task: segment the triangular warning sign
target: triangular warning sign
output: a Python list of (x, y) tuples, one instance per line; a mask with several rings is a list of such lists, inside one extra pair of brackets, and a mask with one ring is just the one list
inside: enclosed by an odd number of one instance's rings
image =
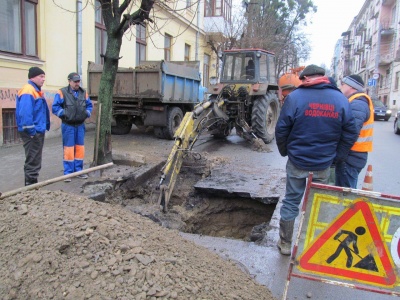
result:
[(387, 246), (382, 237), (379, 230), (377, 219), (369, 203), (362, 201), (358, 201), (351, 205), (345, 210), (316, 238), (314, 242), (309, 245), (299, 259), (299, 268), (312, 273), (325, 274), (333, 277), (362, 282), (386, 287), (393, 286), (396, 282), (396, 275), (394, 269), (394, 265), (389, 253)]

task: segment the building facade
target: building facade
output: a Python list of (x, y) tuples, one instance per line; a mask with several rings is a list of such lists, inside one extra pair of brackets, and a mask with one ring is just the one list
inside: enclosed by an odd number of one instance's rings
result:
[(368, 94), (374, 98), (380, 99), (384, 103), (390, 108), (397, 110), (400, 108), (399, 102), (400, 100), (400, 41), (399, 28), (400, 30), (399, 18), (400, 0), (366, 0), (360, 10), (351, 23), (347, 31), (342, 33), (341, 46), (340, 54), (337, 56), (337, 48), (332, 62), (332, 66), (336, 66), (335, 79), (339, 81), (344, 77), (351, 74), (357, 74), (362, 77), (366, 85)]
[[(54, 96), (58, 89), (68, 84), (67, 75), (72, 72), (78, 72), (82, 78), (82, 87), (86, 88), (88, 61), (102, 64), (102, 55), (106, 50), (107, 35), (98, 0), (89, 1), (75, 0), (56, 1), (34, 0), (0, 0), (0, 146), (20, 142), (15, 123), (15, 105), (17, 91), (27, 82), (28, 69), (33, 66), (41, 67), (46, 72), (46, 81), (43, 88), (49, 107), (51, 107)], [(209, 77), (214, 76), (217, 71), (215, 62), (217, 58), (207, 43), (207, 35), (215, 33), (204, 29), (204, 22), (209, 18), (221, 18), (228, 21), (226, 16), (230, 16), (230, 7), (226, 5), (226, 1), (207, 0), (207, 1), (182, 0), (155, 4), (150, 16), (154, 22), (133, 26), (124, 34), (120, 55), (119, 67), (136, 67), (141, 60), (200, 60), (200, 71), (203, 76), (203, 85), (207, 86)], [(60, 135), (60, 120), (52, 114), (51, 119), (51, 130), (47, 137)], [(139, 8), (132, 5), (127, 12), (134, 12)], [(95, 113), (88, 122), (95, 125)]]

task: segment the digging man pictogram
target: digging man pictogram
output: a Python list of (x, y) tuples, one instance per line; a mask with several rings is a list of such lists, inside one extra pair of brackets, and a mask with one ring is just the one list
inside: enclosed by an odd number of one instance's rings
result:
[[(340, 243), (337, 249), (326, 261), (329, 264), (333, 262), (340, 254), (342, 250), (344, 250), (347, 256), (346, 268), (347, 267), (348, 268), (352, 267), (353, 257), (352, 252), (353, 252), (358, 255), (359, 251), (357, 246), (357, 242), (358, 236), (364, 235), (366, 231), (365, 228), (360, 226), (355, 229), (355, 233), (345, 230), (341, 230), (335, 235), (334, 240), (338, 240), (340, 242)], [(339, 240), (339, 239), (342, 234), (347, 234), (347, 237), (342, 241)], [(353, 249), (350, 248), (350, 245), (353, 245)]]

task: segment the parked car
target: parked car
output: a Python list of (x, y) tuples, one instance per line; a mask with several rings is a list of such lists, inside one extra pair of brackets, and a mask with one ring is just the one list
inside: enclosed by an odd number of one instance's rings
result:
[(395, 118), (394, 125), (394, 133), (400, 135), (400, 111), (398, 111)]
[(375, 99), (374, 101), (373, 99), (374, 111), (374, 120), (385, 119), (383, 120), (387, 121), (390, 119), (392, 112), (390, 109), (388, 109), (382, 101)]

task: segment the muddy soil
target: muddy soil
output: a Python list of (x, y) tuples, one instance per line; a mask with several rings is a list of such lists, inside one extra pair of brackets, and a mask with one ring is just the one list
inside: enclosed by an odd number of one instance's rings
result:
[(259, 285), (247, 274), (241, 271), (234, 262), (226, 261), (205, 249), (179, 236), (178, 231), (163, 228), (148, 218), (135, 214), (119, 204), (97, 202), (82, 196), (56, 191), (30, 191), (0, 200), (0, 299), (7, 299), (251, 299), (273, 299), (269, 290), (264, 286)]
[(112, 188), (104, 201), (111, 203), (119, 204), (131, 211), (146, 217), (166, 228), (176, 229), (182, 232), (220, 237), (225, 237), (261, 243), (265, 236), (270, 221), (277, 203), (267, 205), (258, 201), (244, 197), (222, 195), (218, 193), (206, 193), (195, 189), (195, 185), (199, 180), (209, 176), (212, 168), (229, 168), (229, 161), (222, 157), (208, 155), (208, 153), (202, 153), (201, 157), (197, 156), (185, 158), (171, 198), (168, 207), (167, 213), (163, 213), (158, 205), (159, 192), (157, 190), (160, 176), (155, 176), (143, 184), (135, 185), (120, 183), (118, 188)]

